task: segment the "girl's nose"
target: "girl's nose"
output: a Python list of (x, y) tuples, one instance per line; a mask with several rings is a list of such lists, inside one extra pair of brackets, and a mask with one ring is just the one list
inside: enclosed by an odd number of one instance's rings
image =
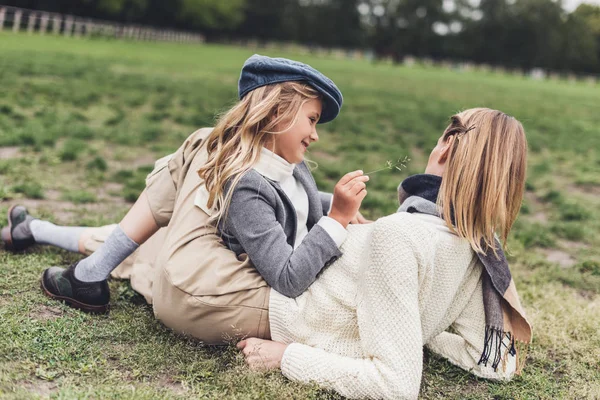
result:
[(311, 140), (316, 142), (317, 141), (319, 140), (319, 137), (317, 132), (316, 129), (314, 129), (310, 136)]

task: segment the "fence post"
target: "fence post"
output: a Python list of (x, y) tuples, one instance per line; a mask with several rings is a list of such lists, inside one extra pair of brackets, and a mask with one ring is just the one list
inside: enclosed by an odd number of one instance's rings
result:
[(65, 17), (65, 24), (64, 35), (66, 36), (70, 36), (72, 32), (73, 24), (73, 17), (69, 15)]
[(45, 13), (43, 13), (41, 17), (40, 32), (41, 35), (45, 35), (48, 25), (49, 18), (49, 14)]
[(0, 31), (2, 31), (4, 26), (6, 11), (7, 10), (3, 7), (1, 8), (0, 9)]
[(61, 25), (62, 21), (62, 18), (60, 14), (54, 14), (53, 19), (53, 34), (58, 35), (60, 34)]
[(37, 16), (37, 14), (33, 12), (31, 13), (30, 13), (28, 17), (28, 21), (27, 30), (28, 34), (32, 34), (34, 29), (35, 23)]
[(74, 32), (74, 36), (76, 37), (80, 37), (82, 32), (82, 23), (80, 19), (75, 19), (74, 27), (75, 26)]
[(17, 33), (20, 29), (21, 22), (22, 12), (21, 10), (16, 10), (15, 12), (12, 29), (14, 33)]
[(94, 24), (89, 18), (85, 23), (85, 34), (88, 38), (89, 37), (92, 35), (94, 28)]

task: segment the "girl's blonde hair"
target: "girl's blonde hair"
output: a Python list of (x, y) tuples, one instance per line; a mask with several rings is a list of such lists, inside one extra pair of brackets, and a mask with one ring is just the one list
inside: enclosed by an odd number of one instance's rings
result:
[(526, 170), (527, 144), (523, 127), (518, 120), (499, 111), (485, 108), (477, 108), (464, 111), (451, 117), (451, 123), (444, 133), (444, 140), (454, 136), (448, 156), (438, 199), (438, 205), (447, 224), (460, 236), (467, 239), (475, 251), (483, 253), (489, 248), (496, 253), (495, 236), (496, 232), (504, 245), (520, 209), (523, 196)]
[[(320, 93), (306, 83), (289, 81), (260, 87), (248, 93), (235, 105), (220, 117), (212, 132), (204, 142), (209, 156), (205, 165), (196, 172), (204, 182), (209, 195), (207, 207), (215, 210), (211, 217), (211, 222), (218, 224), (229, 206), (234, 189), (245, 172), (251, 169), (258, 160), (263, 147), (273, 140), (275, 135), (284, 133), (294, 125), (298, 117), (302, 105), (311, 100), (321, 98)], [(283, 130), (275, 130), (283, 125)]]

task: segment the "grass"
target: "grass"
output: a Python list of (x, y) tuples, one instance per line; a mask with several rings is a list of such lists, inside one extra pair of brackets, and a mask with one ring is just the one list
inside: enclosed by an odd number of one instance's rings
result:
[[(534, 339), (523, 375), (506, 384), (477, 379), (427, 351), (421, 395), (424, 399), (600, 398), (600, 156), (599, 112), (600, 92), (597, 87), (556, 81), (543, 82), (485, 72), (461, 73), (431, 68), (406, 68), (259, 50), (264, 53), (302, 59), (331, 76), (344, 92), (345, 103), (339, 119), (319, 127), (320, 140), (309, 157), (319, 164), (314, 176), (321, 190), (330, 190), (342, 174), (358, 168), (368, 171), (384, 168), (387, 160), (412, 159), (402, 171), (385, 169), (372, 176), (362, 211), (372, 219), (397, 210), (396, 187), (405, 176), (422, 171), (429, 153), (452, 113), (468, 107), (485, 106), (500, 109), (520, 119), (526, 128), (530, 149), (527, 191), (522, 212), (509, 241), (511, 267), (524, 305), (534, 326)], [(234, 102), (239, 69), (253, 49), (161, 43), (140, 43), (19, 35), (0, 33), (0, 156), (0, 191), (0, 214), (15, 202), (25, 203), (39, 216), (63, 224), (98, 225), (117, 222), (140, 192), (153, 161), (175, 150), (194, 129), (212, 125), (215, 116)], [(38, 288), (39, 274), (48, 265), (67, 265), (79, 256), (40, 246), (21, 256), (0, 251), (0, 396), (4, 398), (54, 397), (59, 398), (339, 398), (335, 394), (285, 380), (279, 373), (259, 374), (248, 372), (233, 348), (212, 348), (173, 334), (154, 319), (151, 308), (124, 282), (111, 282), (113, 309), (109, 317), (88, 316), (46, 299)]]

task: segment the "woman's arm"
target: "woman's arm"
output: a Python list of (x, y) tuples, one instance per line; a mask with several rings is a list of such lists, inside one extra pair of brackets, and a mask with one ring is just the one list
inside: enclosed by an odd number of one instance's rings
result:
[[(511, 355), (504, 346), (502, 353), (502, 359), (496, 371), (490, 366), (491, 360), (487, 366), (477, 364), (483, 351), (485, 336), (485, 314), (483, 306), (482, 291), (480, 282), (463, 311), (451, 326), (452, 332), (446, 331), (436, 336), (426, 344), (430, 350), (446, 358), (453, 364), (472, 373), (477, 376), (488, 379), (507, 380), (512, 377), (516, 369), (516, 356)], [(503, 345), (511, 346), (505, 337)]]
[[(418, 263), (407, 227), (389, 220), (380, 220), (374, 231), (369, 256), (365, 260), (361, 273), (357, 314), (361, 344), (366, 354), (364, 358), (348, 357), (298, 343), (288, 344), (281, 361), (281, 368), (284, 375), (291, 379), (306, 382), (314, 382), (324, 387), (332, 389), (349, 398), (413, 399), (418, 397), (422, 371), (422, 337), (420, 315), (418, 304)], [(267, 345), (270, 352), (272, 347)]]
[(315, 280), (320, 270), (341, 255), (338, 245), (322, 226), (315, 224), (297, 248), (289, 244), (283, 228), (275, 216), (276, 193), (262, 177), (255, 179), (246, 175), (235, 188), (225, 221), (224, 231), (237, 240), (259, 272), (270, 286), (287, 297), (296, 297), (303, 293)]

